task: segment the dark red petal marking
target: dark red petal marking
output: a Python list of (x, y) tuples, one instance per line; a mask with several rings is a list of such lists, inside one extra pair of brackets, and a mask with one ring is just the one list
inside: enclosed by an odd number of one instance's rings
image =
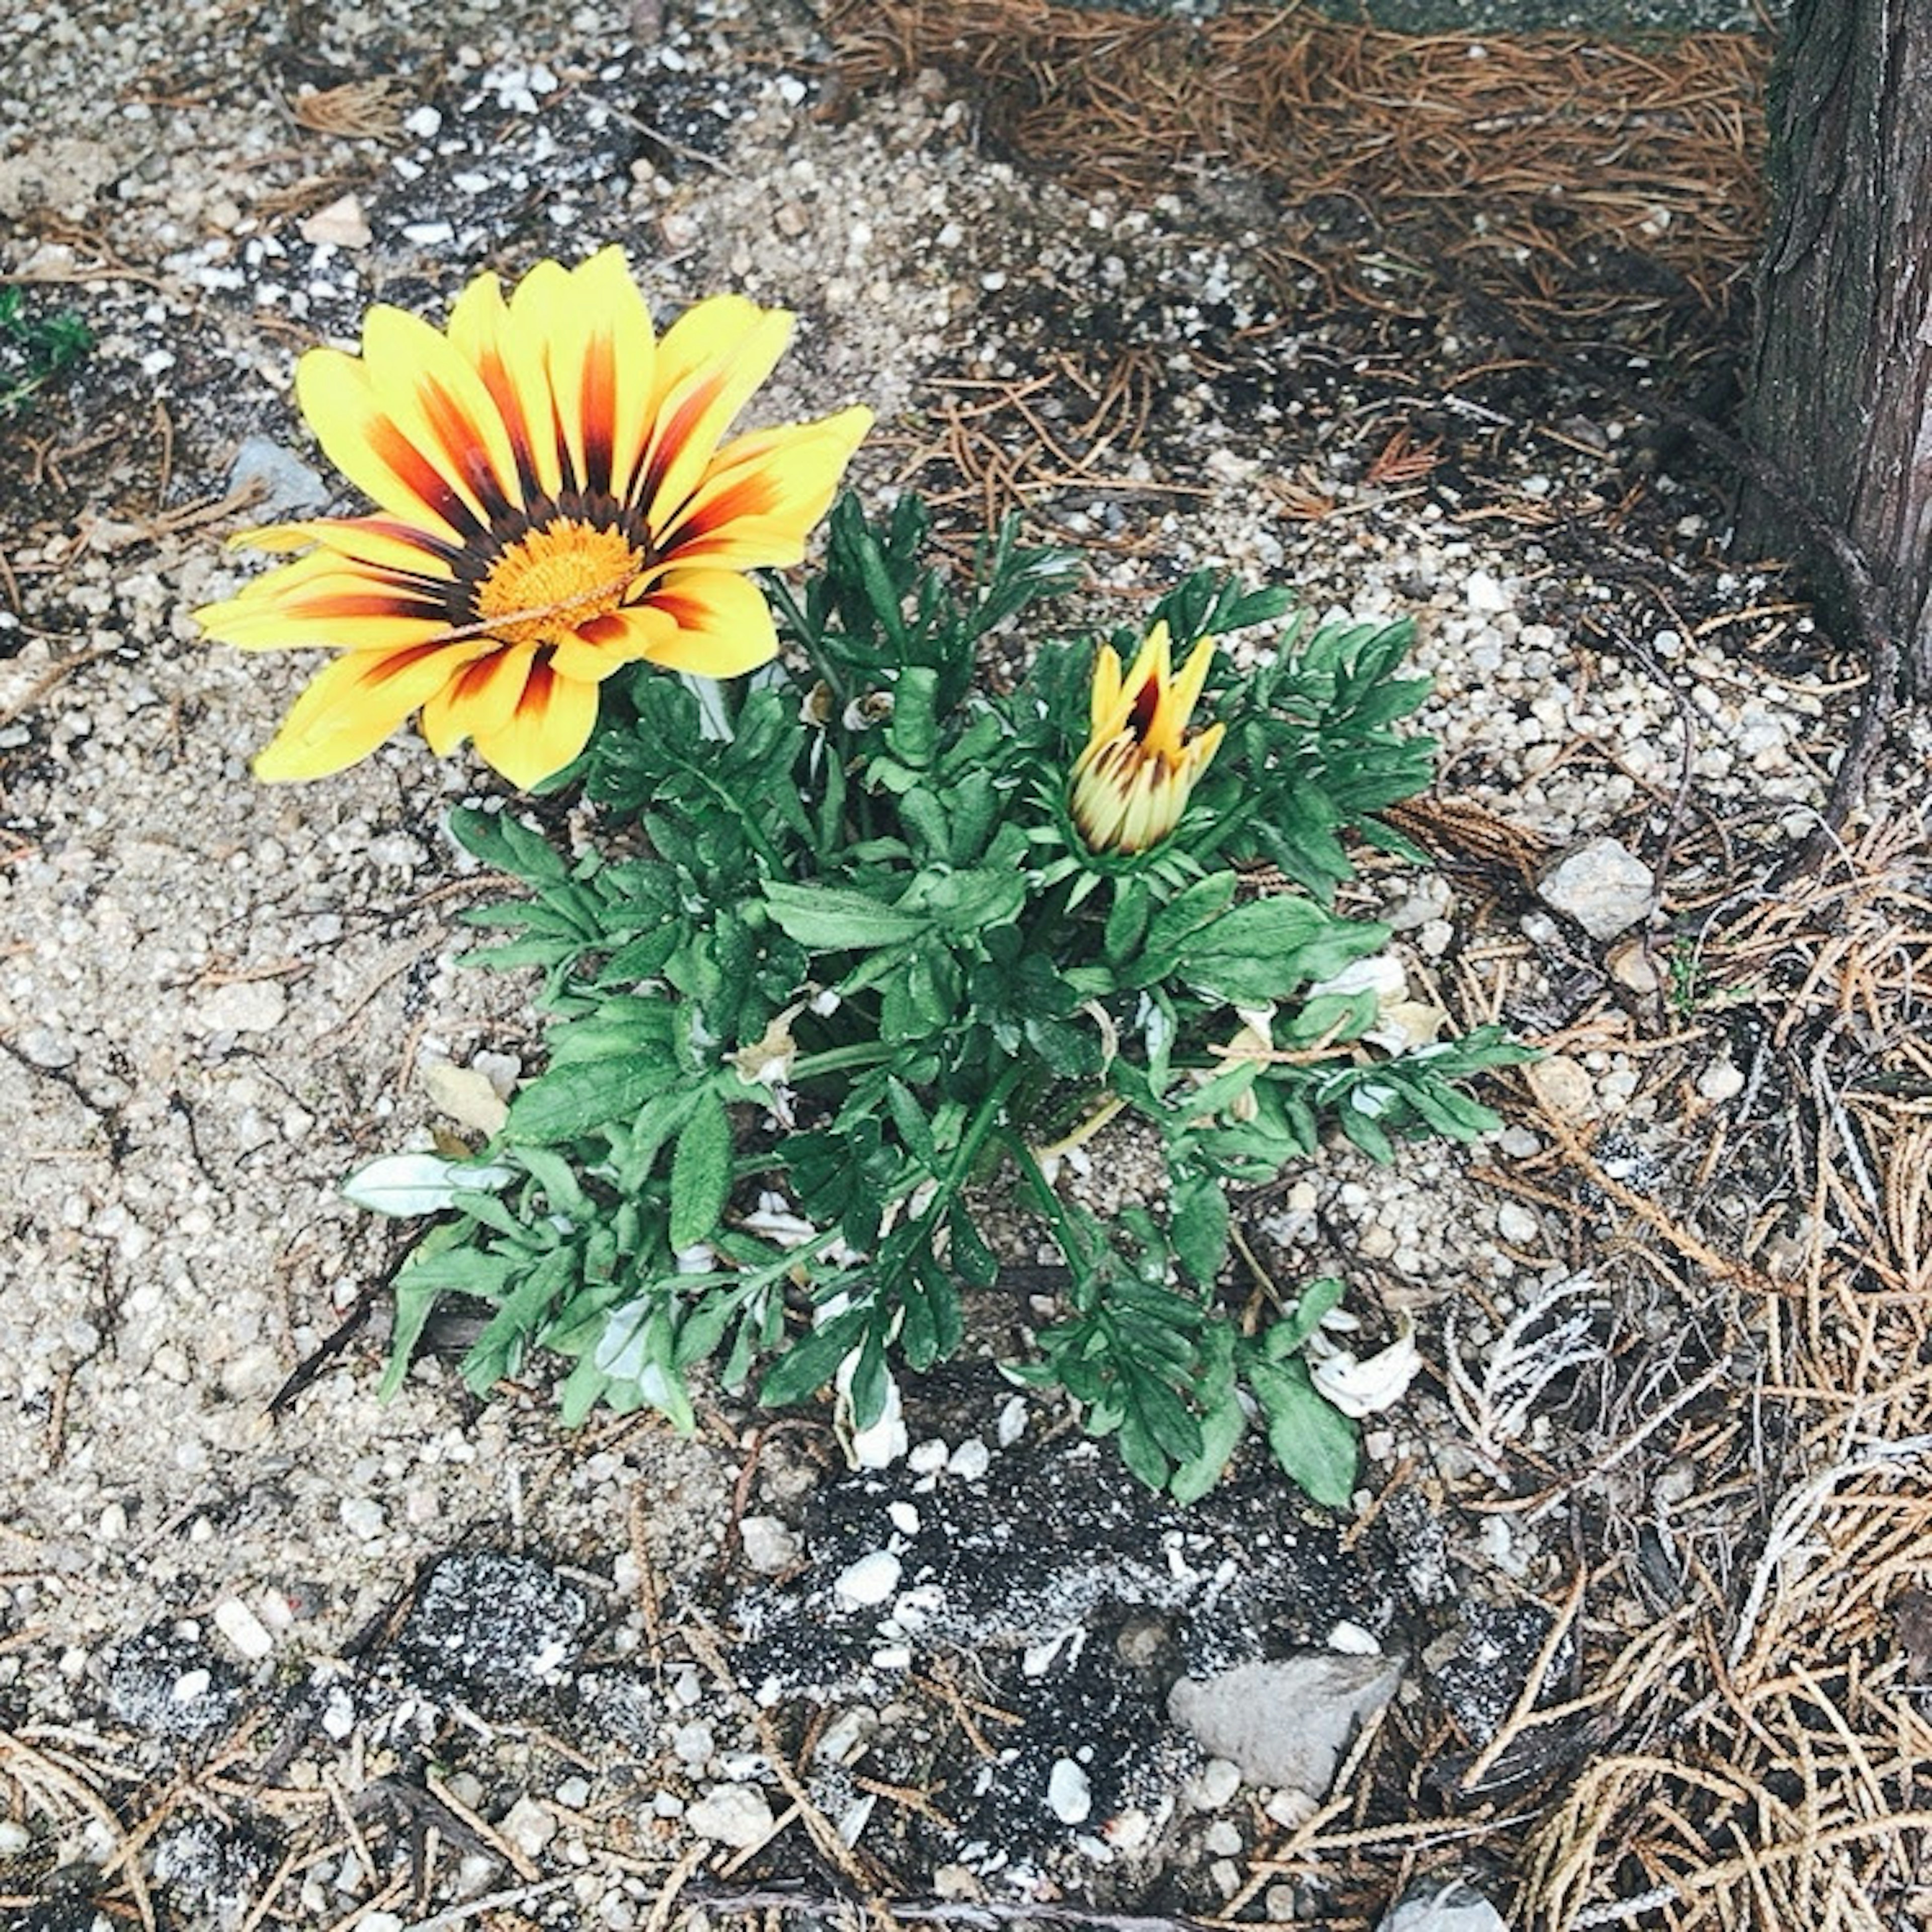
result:
[(355, 592), (324, 592), (292, 598), (284, 608), (290, 618), (322, 620), (340, 618), (379, 616), (448, 621), (452, 614), (449, 601), (440, 596), (407, 596), (377, 591)]
[(452, 469), (462, 475), (494, 522), (513, 508), (506, 498), (477, 426), (466, 410), (431, 375), (418, 379), (417, 396)]
[(634, 490), (630, 500), (634, 505), (653, 512), (650, 518), (654, 532), (670, 521), (682, 505), (656, 505), (654, 500), (670, 466), (689, 441), (694, 428), (722, 391), (724, 378), (722, 373), (699, 386), (668, 420), (658, 426), (658, 448), (641, 479), (641, 488)]
[(378, 416), (369, 424), (369, 440), (374, 454), (444, 521), (473, 539), (484, 536), (487, 530), (456, 490), (391, 420)]
[(734, 523), (770, 514), (776, 505), (778, 494), (768, 476), (754, 473), (722, 489), (678, 528), (671, 538), (664, 554), (667, 557), (675, 555), (680, 549)]
[(616, 394), (615, 345), (608, 334), (593, 338), (586, 348), (580, 388), (581, 429), (585, 452), (586, 488), (592, 494), (608, 494), (611, 489)]
[(529, 425), (524, 417), (518, 394), (499, 353), (494, 350), (485, 352), (478, 370), (503, 421), (512, 448), (524, 499), (527, 502), (537, 496), (539, 486), (534, 461)]
[(1158, 680), (1150, 676), (1144, 682), (1134, 700), (1128, 721), (1137, 739), (1144, 740), (1157, 712), (1161, 694)]
[(551, 652), (547, 646), (535, 654), (514, 710), (519, 716), (539, 716), (548, 710), (556, 677), (551, 667)]

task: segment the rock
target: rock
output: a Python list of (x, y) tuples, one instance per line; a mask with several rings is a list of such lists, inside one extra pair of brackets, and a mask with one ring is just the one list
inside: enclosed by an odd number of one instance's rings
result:
[(78, 1058), (77, 1050), (68, 1040), (46, 1026), (34, 1026), (26, 1030), (18, 1042), (22, 1055), (34, 1066), (50, 1071), (58, 1071), (74, 1065)]
[(1064, 1756), (1055, 1760), (1050, 1772), (1047, 1793), (1050, 1808), (1063, 1822), (1076, 1826), (1085, 1821), (1092, 1810), (1092, 1796), (1090, 1781), (1084, 1770), (1074, 1760)]
[(206, 1034), (272, 1032), (281, 1024), (287, 1010), (287, 993), (281, 982), (272, 980), (233, 982), (216, 988), (196, 1004), (194, 1017), (199, 1030)]
[(1704, 1071), (1696, 1082), (1696, 1091), (1701, 1098), (1713, 1104), (1719, 1104), (1732, 1099), (1743, 1090), (1747, 1083), (1745, 1074), (1728, 1059), (1718, 1060)]
[(1652, 870), (1614, 839), (1604, 836), (1564, 855), (1545, 872), (1538, 884), (1538, 896), (1553, 910), (1575, 920), (1592, 938), (1610, 940), (1648, 917), (1655, 901), (1657, 886)]
[(1505, 586), (1492, 574), (1480, 569), (1472, 572), (1465, 582), (1465, 596), (1468, 610), (1474, 615), (1496, 615), (1512, 609), (1512, 601)]
[(770, 1576), (781, 1575), (799, 1560), (802, 1549), (798, 1538), (780, 1518), (767, 1514), (744, 1517), (739, 1524), (741, 1544), (746, 1565), (757, 1574)]
[(251, 482), (259, 482), (261, 491), (252, 506), (252, 514), (266, 519), (298, 518), (325, 510), (329, 501), (329, 489), (319, 472), (268, 437), (251, 435), (242, 442), (226, 481), (231, 494)]
[(1210, 1758), (1195, 1778), (1190, 1798), (1195, 1809), (1204, 1811), (1217, 1810), (1232, 1800), (1240, 1789), (1241, 1779), (1240, 1767), (1226, 1758)]
[(1646, 996), (1660, 991), (1663, 980), (1648, 956), (1643, 940), (1632, 937), (1612, 950), (1604, 962), (1612, 979), (1629, 991)]
[(722, 1784), (715, 1786), (688, 1808), (684, 1816), (691, 1829), (700, 1836), (736, 1849), (747, 1849), (761, 1844), (771, 1834), (775, 1821), (769, 1802), (759, 1786), (741, 1784)]
[(1445, 1883), (1432, 1878), (1411, 1889), (1380, 1922), (1376, 1932), (1510, 1932), (1507, 1923), (1486, 1898), (1460, 1879)]
[(508, 1107), (487, 1073), (473, 1066), (461, 1067), (446, 1061), (431, 1060), (421, 1063), (418, 1076), (422, 1084), (439, 1109), (458, 1124), (491, 1136), (500, 1132), (508, 1120)]
[(506, 1840), (528, 1858), (534, 1858), (542, 1853), (558, 1832), (558, 1820), (546, 1805), (526, 1795), (518, 1798), (500, 1822), (498, 1829)]
[(1207, 1680), (1181, 1678), (1169, 1693), (1168, 1714), (1208, 1750), (1235, 1764), (1248, 1781), (1258, 1785), (1292, 1787), (1319, 1796), (1331, 1784), (1343, 1750), (1358, 1722), (1381, 1708), (1393, 1696), (1404, 1669), (1401, 1658), (1352, 1657), (1328, 1652), (1301, 1652), (1277, 1661), (1244, 1664)]
[(872, 1607), (885, 1602), (897, 1588), (902, 1568), (898, 1558), (886, 1550), (874, 1550), (853, 1562), (833, 1581), (833, 1593), (842, 1608), (855, 1609)]
[(358, 198), (352, 194), (344, 195), (307, 217), (298, 226), (303, 239), (315, 244), (327, 244), (349, 249), (359, 249), (369, 246), (373, 236)]
[(1572, 1124), (1593, 1118), (1598, 1109), (1594, 1087), (1586, 1070), (1576, 1060), (1562, 1055), (1553, 1055), (1525, 1067), (1525, 1076), (1540, 1103), (1557, 1118)]
[(272, 1654), (274, 1640), (253, 1610), (238, 1598), (227, 1598), (217, 1604), (212, 1615), (214, 1625), (243, 1657), (250, 1662), (260, 1662)]
[(1497, 1230), (1500, 1238), (1514, 1247), (1525, 1248), (1540, 1238), (1540, 1224), (1534, 1213), (1521, 1204), (1514, 1202), (1504, 1204), (1497, 1212)]

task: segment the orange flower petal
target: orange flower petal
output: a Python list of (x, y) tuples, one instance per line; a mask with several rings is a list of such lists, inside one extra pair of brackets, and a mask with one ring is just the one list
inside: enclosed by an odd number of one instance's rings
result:
[(659, 532), (660, 548), (680, 565), (700, 562), (708, 568), (784, 568), (802, 560), (808, 532), (827, 510), (852, 454), (872, 424), (872, 412), (857, 406), (814, 422), (762, 430), (739, 437), (718, 450), (710, 468), (685, 506)]
[(478, 372), (441, 331), (400, 309), (380, 304), (370, 310), (363, 329), (363, 364), (376, 405), (413, 447), (422, 452), (485, 522), (494, 522), (525, 501), (514, 451), (502, 413)]
[(485, 274), (471, 284), (454, 306), (448, 328), (452, 344), (475, 370), (493, 400), (510, 442), (526, 502), (554, 496), (561, 486), (559, 434), (544, 359), (542, 330), (532, 324), (547, 283), (565, 274), (554, 262), (533, 269), (517, 293), (535, 284), (535, 296), (506, 305), (496, 275)]
[(358, 652), (338, 658), (318, 673), (298, 698), (275, 738), (254, 761), (256, 776), (268, 782), (316, 778), (341, 770), (368, 754), (446, 682), (461, 662), (490, 647), (487, 640), (460, 646), (435, 645), (397, 652)]
[(666, 333), (658, 347), (651, 436), (632, 500), (644, 510), (654, 534), (674, 524), (707, 471), (725, 429), (776, 365), (790, 337), (793, 320), (787, 311), (763, 310), (745, 298), (727, 296), (709, 298), (688, 309)]
[(599, 686), (562, 677), (544, 653), (539, 652), (531, 662), (516, 701), (502, 724), (470, 732), (478, 754), (513, 784), (526, 790), (560, 770), (582, 751), (595, 724), (599, 700)]
[(308, 351), (296, 366), (298, 404), (329, 458), (356, 485), (390, 514), (460, 544), (476, 542), (487, 536), (487, 525), (454, 484), (382, 407), (362, 362), (344, 352), (324, 348)]

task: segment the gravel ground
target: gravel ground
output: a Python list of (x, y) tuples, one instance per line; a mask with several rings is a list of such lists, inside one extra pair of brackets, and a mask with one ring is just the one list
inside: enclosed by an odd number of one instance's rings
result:
[[(86, 363), (0, 432), (9, 484), (0, 516), (0, 1187), (8, 1205), (0, 1310), (0, 1888), (20, 1924), (89, 1925), (99, 1898), (163, 1924), (396, 1927), (500, 1895), (533, 1923), (634, 1925), (709, 1867), (714, 1887), (781, 1876), (961, 1895), (1223, 1902), (1295, 1799), (1167, 1726), (1150, 1684), (1178, 1670), (1356, 1630), (1390, 1653), (1438, 1637), (1456, 1598), (1504, 1604), (1547, 1577), (1564, 1520), (1450, 1519), (1443, 1498), (1511, 1432), (1555, 1447), (1547, 1418), (1452, 1412), (1436, 1372), (1370, 1435), (1373, 1481), (1420, 1464), (1428, 1508), (1384, 1513), (1371, 1564), (1284, 1612), (1281, 1546), (1320, 1540), (1257, 1473), (1198, 1521), (1168, 1520), (976, 1369), (917, 1395), (904, 1486), (854, 1490), (818, 1426), (710, 1408), (695, 1438), (608, 1418), (568, 1437), (549, 1420), (544, 1371), (479, 1406), (433, 1352), (390, 1405), (374, 1398), (389, 1229), (338, 1198), (346, 1171), (437, 1128), (430, 1070), (451, 1062), (514, 1080), (536, 1038), (526, 986), (454, 966), (474, 870), (439, 828), (488, 776), (402, 738), (338, 779), (268, 791), (248, 776), (302, 668), (206, 647), (187, 615), (254, 567), (222, 552), (242, 443), (266, 438), (275, 490), (330, 490), (289, 404), (293, 357), (382, 298), (436, 314), (471, 273), (623, 242), (661, 314), (722, 288), (795, 308), (799, 339), (760, 406), (781, 420), (868, 400), (883, 425), (854, 474), (875, 495), (913, 474), (976, 514), (976, 484), (938, 454), (948, 410), (1042, 374), (1041, 420), (1066, 428), (1123, 357), (1148, 398), (1138, 436), (1033, 506), (1045, 526), (1096, 547), (1091, 610), (1114, 621), (1198, 562), (1298, 584), (1318, 612), (1415, 616), (1466, 867), (1371, 869), (1360, 892), (1400, 928), (1412, 973), (1465, 1018), (1499, 1015), (1552, 1046), (1537, 1096), (1642, 1189), (1684, 1154), (1686, 1118), (1728, 1105), (1743, 1084), (1720, 1030), (1676, 1026), (1665, 1005), (1686, 955), (1651, 912), (1707, 902), (1748, 850), (1802, 830), (1822, 794), (1844, 678), (1780, 579), (1722, 556), (1721, 506), (1696, 476), (1658, 475), (1619, 519), (1638, 419), (1587, 393), (1466, 381), (1487, 352), (1442, 322), (1390, 346), (1264, 267), (1267, 208), (1228, 183), (1136, 208), (1033, 182), (975, 148), (971, 107), (934, 85), (854, 101), (826, 82), (812, 22), (774, 6), (551, 10), (400, 2), (384, 10), (30, 10), (0, 88), (0, 265), (39, 313), (78, 310), (98, 338)], [(1481, 1310), (1459, 1338), (1479, 1383), (1512, 1312), (1568, 1294), (1600, 1336), (1629, 1311), (1583, 1278), (1575, 1228), (1534, 1204), (1550, 1128), (1524, 1108), (1472, 1160), (1424, 1148), (1384, 1172), (1340, 1151), (1286, 1180), (1256, 1223), (1287, 1269), (1342, 1266), (1371, 1329), (1462, 1296)], [(862, 1670), (722, 1656), (707, 1630), (833, 1625), (872, 1604), (849, 1580), (874, 1551), (935, 1565), (892, 1509), (985, 1509), (1035, 1482), (1163, 1561), (1108, 1581), (1110, 1675), (1028, 1674), (1054, 1615), (1034, 1599), (980, 1679), (913, 1693), (865, 1619)], [(1638, 867), (1636, 910), (1606, 933), (1534, 897), (1528, 871), (1604, 837)], [(975, 1724), (1036, 1678), (1053, 1688), (993, 1797), (920, 1810), (920, 1780), (970, 1766)], [(1190, 1582), (1226, 1563), (1270, 1606), (1223, 1648)], [(370, 1319), (294, 1400), (270, 1412), (284, 1378), (365, 1308)], [(785, 1769), (798, 1699), (819, 1708), (812, 1790)], [(1259, 1900), (1274, 1918), (1319, 1913), (1320, 1888), (1276, 1886)], [(1439, 452), (1419, 471), (1375, 466), (1398, 430)], [(1488, 1647), (1527, 1671), (1547, 1624)]]

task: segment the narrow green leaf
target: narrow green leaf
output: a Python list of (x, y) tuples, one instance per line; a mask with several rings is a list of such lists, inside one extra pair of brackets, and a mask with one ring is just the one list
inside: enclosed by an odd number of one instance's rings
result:
[(918, 936), (930, 922), (920, 914), (902, 911), (860, 892), (845, 889), (767, 882), (764, 889), (765, 901), (776, 922), (791, 939), (814, 950), (868, 950)]
[(705, 1239), (716, 1226), (728, 1197), (731, 1175), (733, 1143), (729, 1115), (716, 1094), (708, 1090), (702, 1094), (678, 1136), (671, 1166), (669, 1240), (674, 1250), (683, 1250)]
[(1229, 1240), (1229, 1216), (1226, 1194), (1219, 1180), (1210, 1175), (1194, 1174), (1184, 1178), (1174, 1188), (1168, 1235), (1176, 1255), (1193, 1282), (1204, 1288), (1213, 1285), (1225, 1261)]
[(1256, 1360), (1248, 1365), (1249, 1384), (1268, 1416), (1269, 1446), (1281, 1468), (1314, 1501), (1329, 1508), (1346, 1508), (1352, 1496), (1359, 1462), (1356, 1426), (1318, 1394), (1305, 1364), (1298, 1358), (1280, 1365)]

